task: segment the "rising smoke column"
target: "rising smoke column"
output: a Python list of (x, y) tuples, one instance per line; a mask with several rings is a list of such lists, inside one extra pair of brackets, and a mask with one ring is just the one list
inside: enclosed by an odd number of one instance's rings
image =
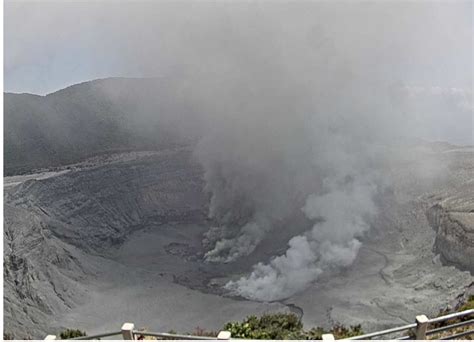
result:
[[(393, 128), (398, 133), (398, 117), (391, 106), (390, 87), (370, 66), (363, 51), (357, 50), (351, 55), (345, 49), (336, 47), (331, 39), (326, 39), (324, 32), (317, 31), (317, 49), (298, 41), (295, 54), (309, 57), (303, 65), (288, 68), (287, 56), (263, 62), (251, 55), (246, 57), (251, 70), (230, 81), (232, 86), (215, 89), (215, 101), (210, 108), (218, 113), (213, 116), (213, 126), (198, 143), (195, 153), (205, 172), (206, 191), (211, 195), (209, 217), (216, 223), (205, 236), (204, 242), (208, 250), (204, 258), (210, 262), (233, 262), (252, 253), (262, 240), (271, 235), (276, 226), (296, 212), (301, 213), (314, 222), (313, 228), (303, 234), (295, 234), (288, 242), (288, 249), (284, 254), (256, 264), (250, 274), (228, 283), (225, 287), (234, 294), (257, 300), (276, 300), (285, 298), (305, 288), (323, 272), (349, 266), (355, 259), (361, 244), (360, 237), (369, 230), (371, 219), (377, 214), (373, 199), (380, 186), (377, 167), (383, 155), (383, 147)], [(296, 230), (290, 223), (281, 229)]]
[[(219, 225), (210, 229), (205, 238), (205, 243), (210, 249), (205, 256), (208, 261), (217, 262), (229, 262), (251, 253), (268, 232), (272, 230), (274, 223), (289, 216), (304, 203), (306, 189), (314, 188), (319, 184), (308, 184), (307, 181), (316, 170), (308, 156), (306, 137), (292, 141), (291, 136), (304, 133), (306, 128), (301, 125), (305, 122), (301, 117), (294, 121), (286, 119), (283, 112), (279, 113), (276, 107), (273, 118), (267, 118), (267, 111), (262, 111), (263, 115), (253, 115), (250, 108), (245, 120), (253, 128), (239, 128), (235, 121), (230, 122), (235, 126), (220, 130), (200, 141), (195, 152), (205, 171), (206, 190), (211, 194), (209, 216)], [(272, 130), (269, 132), (264, 129), (265, 125)]]

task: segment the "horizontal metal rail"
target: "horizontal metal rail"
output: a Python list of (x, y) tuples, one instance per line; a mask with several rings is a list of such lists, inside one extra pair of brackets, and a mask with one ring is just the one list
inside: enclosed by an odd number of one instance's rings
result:
[(461, 337), (469, 336), (470, 335), (474, 335), (474, 330), (470, 330), (468, 331), (467, 331), (453, 335), (442, 338), (440, 339), (442, 340), (446, 340), (457, 339)]
[(413, 337), (408, 335), (407, 336), (403, 336), (396, 339), (398, 340), (408, 340), (413, 339)]
[(189, 335), (185, 335), (166, 333), (155, 332), (141, 331), (135, 331), (134, 329), (133, 334), (136, 335), (151, 336), (155, 337), (170, 338), (182, 340), (215, 340), (218, 338), (216, 337), (201, 336)]
[(426, 332), (426, 335), (430, 335), (435, 334), (441, 332), (459, 327), (470, 325), (474, 324), (474, 319), (470, 319), (472, 320), (464, 321), (456, 323), (446, 326), (430, 330)]
[[(349, 338), (347, 340), (360, 340), (369, 339), (375, 337), (392, 334), (410, 329), (417, 328), (417, 323), (407, 325), (403, 326), (380, 331), (362, 335)], [(474, 309), (472, 309), (458, 312), (442, 316), (431, 319), (428, 320), (427, 324), (440, 323), (452, 319), (454, 319), (469, 316), (474, 314)], [(457, 327), (465, 326), (473, 324), (474, 320), (468, 320), (470, 321), (461, 322), (438, 328), (427, 331), (425, 335), (431, 335), (439, 332), (446, 331), (453, 329)], [(404, 336), (395, 339), (403, 340), (413, 338), (409, 336)]]
[(349, 338), (347, 339), (352, 340), (361, 340), (368, 339), (374, 337), (400, 332), (414, 328), (416, 328), (417, 324), (413, 323), (414, 324), (411, 324), (399, 327), (389, 329), (376, 332), (357, 336)]
[(445, 321), (450, 319), (463, 317), (466, 316), (473, 315), (474, 313), (474, 309), (471, 309), (460, 312), (458, 312), (430, 319), (429, 321), (430, 325), (432, 323), (437, 323)]
[(71, 340), (90, 340), (100, 338), (113, 336), (120, 335), (123, 333), (120, 331), (114, 331), (116, 332), (111, 332), (105, 333), (89, 336), (84, 336), (68, 339)]

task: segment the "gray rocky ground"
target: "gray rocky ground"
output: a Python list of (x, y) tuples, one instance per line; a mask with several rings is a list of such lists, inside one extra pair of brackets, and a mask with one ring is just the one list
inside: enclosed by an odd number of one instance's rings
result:
[(41, 338), (66, 327), (79, 328), (91, 333), (118, 329), (125, 320), (153, 330), (191, 331), (198, 326), (208, 329), (220, 329), (225, 322), (271, 311), (293, 311), (301, 316), (305, 326), (328, 326), (337, 322), (362, 325), (366, 331), (411, 322), (418, 313), (434, 314), (463, 292), (474, 281), (471, 274), (473, 257), (474, 161), (472, 149), (454, 149), (448, 145), (434, 149), (430, 147), (416, 147), (408, 154), (385, 166), (389, 187), (377, 200), (379, 212), (354, 264), (345, 270), (325, 275), (307, 289), (281, 302), (263, 303), (229, 297), (221, 287), (228, 280), (249, 272), (254, 264), (283, 252), (289, 238), (308, 228), (308, 222), (295, 220), (292, 229), (277, 229), (264, 240), (252, 254), (233, 263), (213, 264), (203, 262), (202, 236), (212, 224), (207, 218), (207, 197), (203, 192), (202, 170), (193, 160), (191, 151), (185, 148), (154, 152), (137, 152), (100, 158), (51, 172), (5, 178), (4, 282), (5, 331), (17, 337)]

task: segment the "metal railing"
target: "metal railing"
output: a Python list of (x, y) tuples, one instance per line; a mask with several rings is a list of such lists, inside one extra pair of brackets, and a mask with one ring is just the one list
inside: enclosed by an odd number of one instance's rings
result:
[[(463, 331), (453, 331), (454, 329), (458, 329), (469, 326), (474, 326), (474, 313), (474, 309), (464, 311), (446, 315), (430, 319), (424, 315), (416, 316), (415, 323), (348, 338), (347, 340), (366, 340), (383, 336), (398, 340), (411, 340), (409, 339), (424, 340), (429, 336), (451, 331), (451, 335), (442, 336), (436, 338), (441, 340), (456, 339), (472, 335), (474, 337), (474, 329)], [(190, 340), (231, 340), (231, 333), (227, 331), (220, 331), (217, 337), (175, 334), (158, 332), (153, 332), (134, 330), (134, 323), (124, 323), (120, 331), (118, 331), (74, 338), (71, 340), (90, 340), (113, 336), (122, 335), (123, 340), (135, 340), (141, 336), (148, 336), (157, 337), (163, 339)], [(443, 323), (454, 319), (466, 319), (435, 328), (428, 330), (429, 325)], [(322, 334), (322, 340), (335, 340), (335, 337), (331, 334)], [(57, 340), (55, 335), (48, 335), (44, 340)], [(409, 334), (397, 337), (393, 337), (393, 335), (402, 332), (406, 332)]]
[[(133, 323), (124, 323), (120, 331), (116, 331), (112, 332), (99, 334), (88, 336), (84, 336), (68, 339), (71, 340), (91, 340), (114, 336), (121, 335), (123, 340), (137, 340), (141, 336), (150, 336), (157, 337), (162, 339), (181, 340), (229, 340), (231, 336), (230, 332), (226, 331), (220, 331), (217, 337), (190, 335), (155, 332), (143, 331), (134, 329), (135, 327)], [(44, 340), (58, 340), (57, 336), (53, 335), (48, 335)]]
[[(414, 329), (411, 334), (405, 336), (393, 337), (390, 339), (407, 340), (412, 339), (421, 340), (425, 340), (428, 336), (450, 331), (454, 329), (463, 327), (465, 326), (474, 325), (474, 319), (454, 323), (444, 326), (428, 330), (429, 324), (442, 323), (454, 319), (466, 318), (474, 315), (474, 309), (464, 311), (446, 315), (430, 319), (427, 316), (423, 315), (416, 316), (416, 322), (408, 325), (393, 328), (348, 338), (348, 340), (364, 340), (388, 335), (392, 335), (404, 331), (409, 332)], [(442, 339), (454, 339), (474, 334), (474, 330), (469, 330), (441, 338)], [(322, 336), (324, 340), (336, 340), (332, 334), (326, 334)]]
[(133, 331), (135, 337), (140, 336), (147, 336), (158, 337), (164, 339), (169, 339), (190, 340), (216, 340), (216, 337), (201, 336), (187, 335), (176, 334), (166, 333), (153, 332), (143, 331)]
[(115, 332), (104, 333), (95, 335), (87, 336), (83, 336), (69, 339), (72, 340), (89, 340), (98, 339), (106, 337), (110, 337), (120, 335), (122, 335), (122, 331), (113, 331)]
[(370, 339), (374, 337), (384, 336), (385, 335), (389, 335), (404, 331), (407, 331), (411, 329), (416, 328), (417, 325), (418, 324), (415, 323), (407, 325), (393, 328), (375, 332), (358, 336), (353, 337), (347, 339), (352, 340), (359, 340)]

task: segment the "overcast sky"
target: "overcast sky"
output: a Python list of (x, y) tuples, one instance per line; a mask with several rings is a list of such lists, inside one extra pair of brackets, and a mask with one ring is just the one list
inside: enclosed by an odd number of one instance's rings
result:
[[(175, 71), (183, 72), (186, 68), (212, 68), (219, 55), (232, 56), (243, 40), (250, 43), (256, 54), (265, 54), (269, 46), (276, 47), (284, 53), (292, 48), (290, 39), (300, 36), (307, 39), (315, 32), (326, 32), (330, 41), (332, 34), (338, 38), (346, 36), (352, 43), (335, 41), (331, 43), (351, 49), (351, 44), (366, 46), (368, 51), (374, 46), (384, 46), (380, 60), (394, 65), (384, 67), (391, 70), (399, 82), (412, 85), (470, 88), (472, 81), (472, 1), (423, 1), (397, 2), (391, 1), (353, 2), (300, 2), (296, 3), (268, 1), (240, 1), (215, 3), (209, 2), (119, 2), (110, 0), (90, 2), (5, 1), (5, 91), (44, 94), (81, 81), (112, 76), (160, 76)], [(324, 21), (324, 13), (330, 13), (332, 21)], [(285, 36), (291, 30), (291, 35)]]

